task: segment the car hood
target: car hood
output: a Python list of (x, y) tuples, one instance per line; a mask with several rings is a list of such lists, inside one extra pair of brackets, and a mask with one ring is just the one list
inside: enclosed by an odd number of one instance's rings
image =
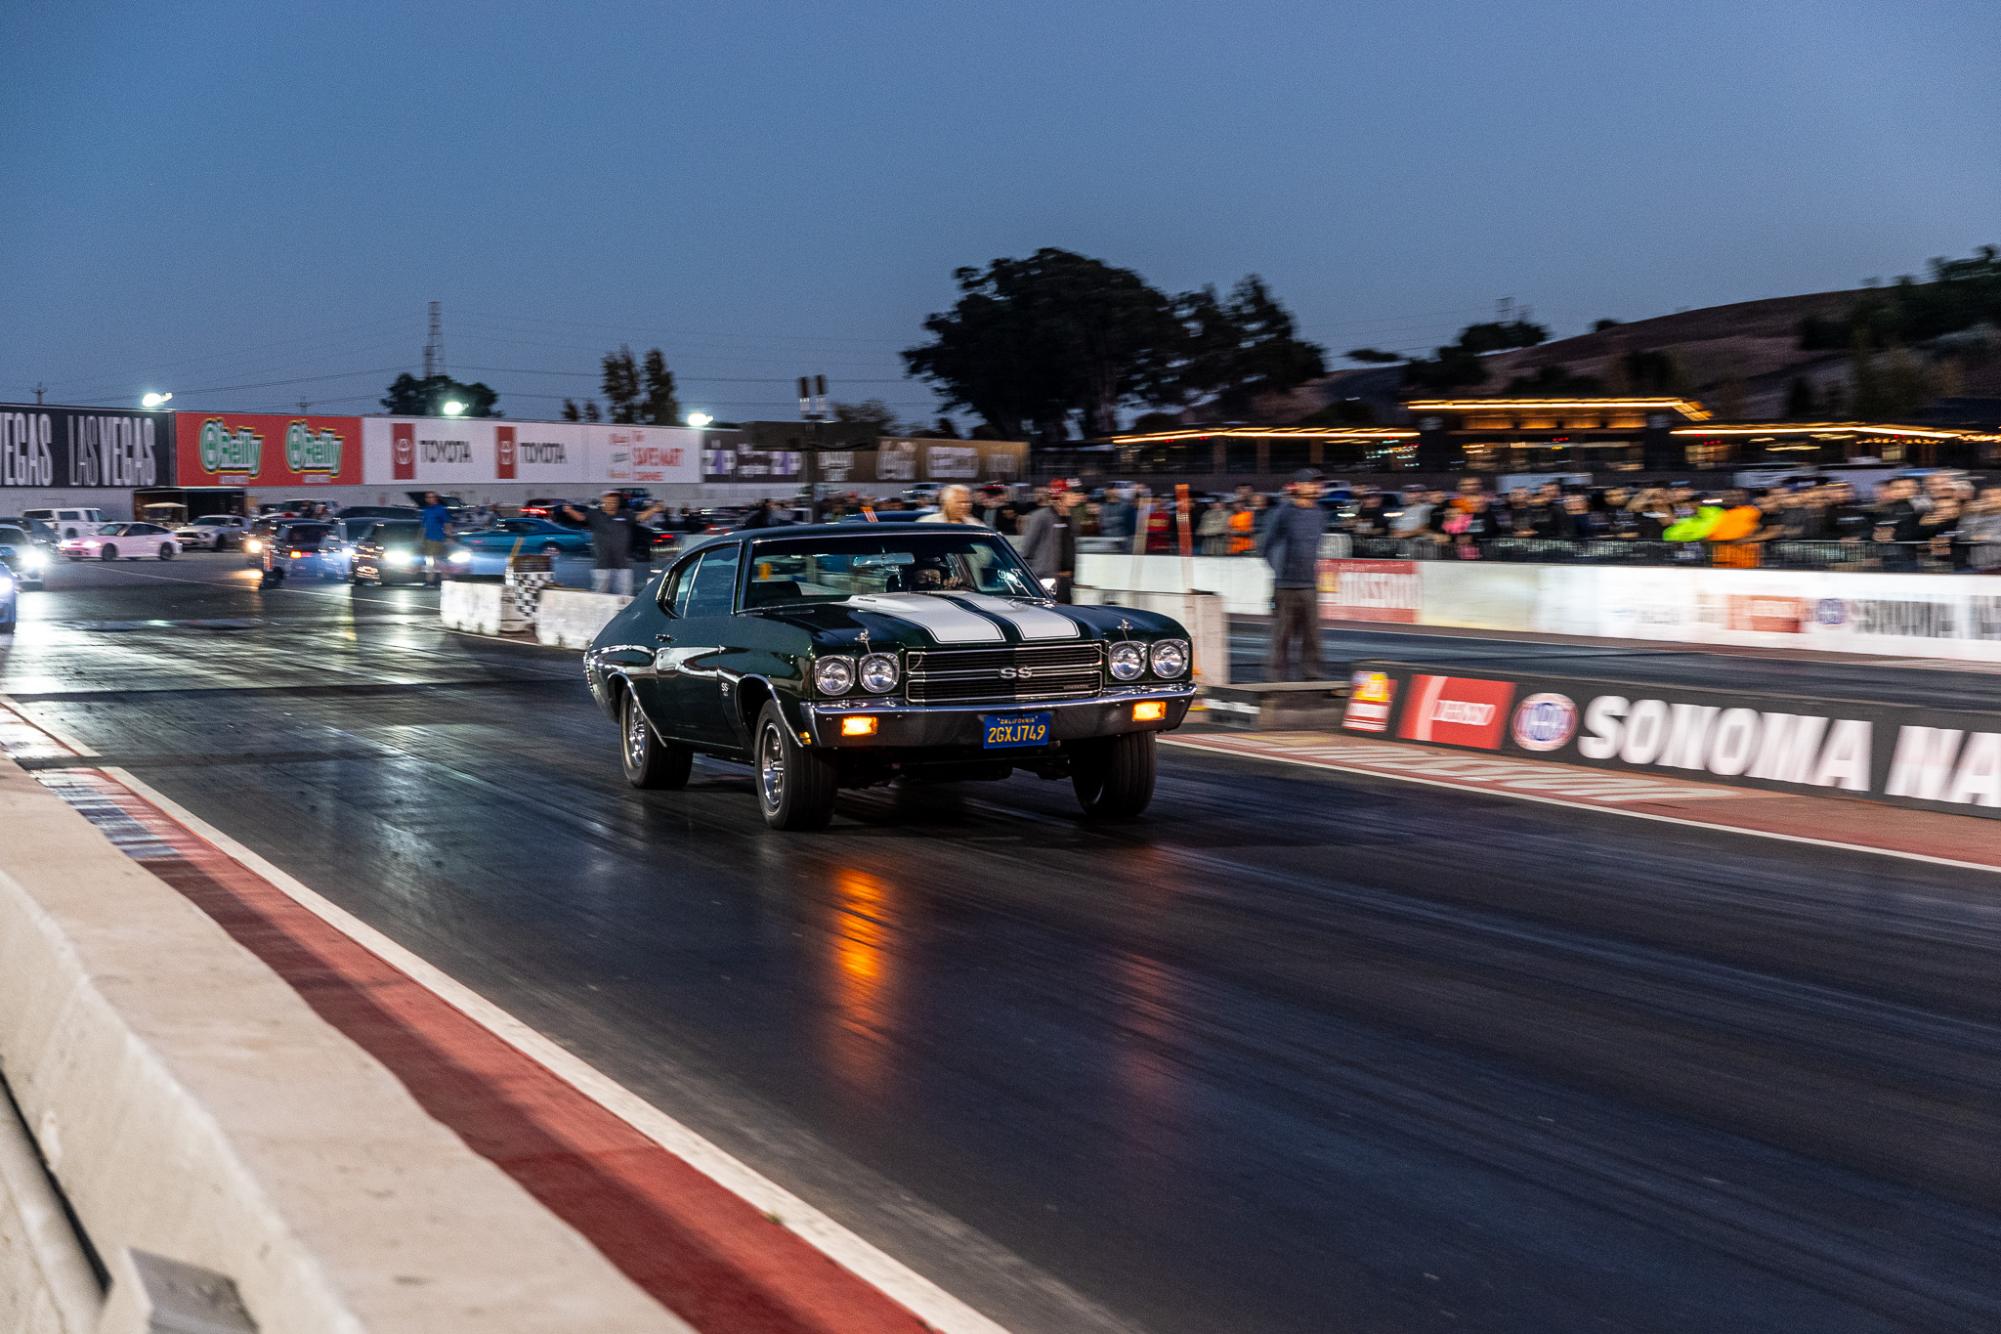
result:
[(1116, 640), (1129, 637), (1151, 639), (1186, 635), (1178, 623), (1168, 617), (1131, 608), (1069, 605), (968, 593), (905, 593), (861, 596), (836, 601), (763, 609), (750, 614), (798, 626), (810, 632), (819, 646), (832, 649), (858, 646), (864, 631), (872, 648), (899, 646), (912, 649), (967, 648)]

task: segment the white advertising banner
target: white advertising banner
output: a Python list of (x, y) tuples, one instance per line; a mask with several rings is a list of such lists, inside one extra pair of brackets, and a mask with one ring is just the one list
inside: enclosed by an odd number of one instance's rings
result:
[[(2001, 662), (2001, 580), (1975, 575), (1613, 567), (1540, 566), (1532, 622), (1520, 628), (1559, 633), (1631, 639)], [(1482, 574), (1505, 579), (1503, 566), (1483, 569)], [(1427, 588), (1426, 608), (1420, 623), (1433, 624)]]
[(582, 424), (515, 421), (492, 418), (364, 418), (362, 424), (364, 480), (369, 485), (449, 485), (512, 482), (576, 483), (591, 480), (589, 428)]
[(661, 484), (696, 483), (703, 481), (701, 448), (703, 432), (694, 429), (646, 426), (594, 424), (589, 426), (595, 471), (590, 479), (628, 487)]
[(499, 419), (382, 417), (362, 419), (365, 484), (411, 486), (520, 483), (575, 487), (602, 485), (639, 486), (700, 481), (699, 432), (686, 429), (592, 423), (556, 423)]

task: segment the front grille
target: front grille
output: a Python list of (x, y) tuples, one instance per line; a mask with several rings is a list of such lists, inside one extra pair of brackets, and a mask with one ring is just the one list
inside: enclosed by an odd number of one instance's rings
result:
[[(1094, 642), (1048, 646), (958, 650), (929, 650), (912, 652), (907, 656), (905, 694), (912, 703), (1010, 703), (1096, 695), (1102, 691), (1103, 646)], [(1003, 675), (1004, 670), (1022, 674), (1012, 679)]]

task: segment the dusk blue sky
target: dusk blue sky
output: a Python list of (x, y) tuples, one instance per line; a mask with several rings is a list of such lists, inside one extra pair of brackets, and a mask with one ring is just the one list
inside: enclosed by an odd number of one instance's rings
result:
[(731, 3), (119, 4), (21, 0), (1, 7), (0, 399), (125, 403), (150, 386), (176, 388), (180, 405), (371, 411), (391, 368), (417, 369), (426, 301), (444, 302), (448, 368), (496, 385), (509, 416), (553, 415), (562, 393), (590, 394), (598, 355), (618, 341), (665, 347), (688, 405), (733, 418), (791, 415), (790, 375), (824, 370), (838, 399), (881, 397), (914, 416), (932, 401), (895, 357), (953, 297), (952, 269), (1053, 244), (1132, 267), (1170, 292), (1259, 272), (1327, 348), (1432, 346), (1511, 296), (1558, 332), (1697, 305), (1854, 285), (2001, 239), (2001, 6), (1987, 0), (1412, 3)]

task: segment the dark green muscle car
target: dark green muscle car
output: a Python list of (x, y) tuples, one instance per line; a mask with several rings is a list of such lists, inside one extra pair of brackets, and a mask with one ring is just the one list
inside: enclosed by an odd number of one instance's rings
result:
[(1072, 782), (1085, 812), (1106, 817), (1133, 817), (1147, 807), (1154, 787), (1155, 735), (1182, 723), (1194, 694), (1188, 633), (1171, 618), (1134, 609), (1056, 605), (1006, 540), (983, 527), (922, 523), (796, 527), (742, 531), (692, 549), (654, 580), (601, 631), (585, 658), (589, 685), (600, 706), (619, 724), (625, 777), (638, 787), (682, 787), (696, 753), (750, 763), (765, 820), (776, 829), (818, 828), (831, 818), (836, 789), (889, 782), (1004, 778), (1018, 770)]

